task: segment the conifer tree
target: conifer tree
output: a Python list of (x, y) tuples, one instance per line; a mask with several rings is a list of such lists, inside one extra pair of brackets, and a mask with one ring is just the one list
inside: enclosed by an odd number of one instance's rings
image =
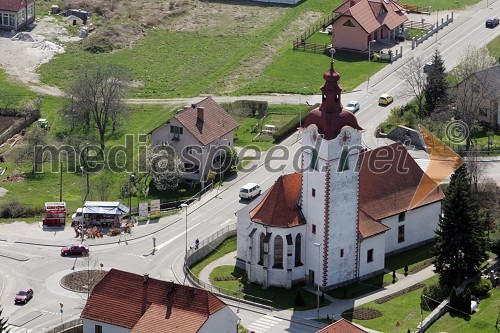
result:
[(464, 278), (473, 276), (477, 271), (482, 263), (486, 258), (486, 239), (479, 220), (478, 209), (471, 196), (470, 178), (465, 164), (458, 168), (452, 176), (442, 207), (443, 215), (440, 220), (436, 234), (436, 243), (434, 249), (436, 271), (440, 274), (440, 283), (448, 285), (458, 285)]
[(10, 332), (10, 328), (6, 328), (8, 327), (8, 319), (7, 319), (2, 316), (3, 308), (0, 307), (0, 333), (8, 333)]
[(447, 99), (447, 90), (448, 88), (446, 78), (444, 63), (438, 50), (436, 49), (432, 59), (432, 66), (430, 66), (429, 70), (427, 75), (426, 82), (424, 93), (425, 99), (425, 109), (428, 116), (438, 108), (440, 104), (446, 103)]

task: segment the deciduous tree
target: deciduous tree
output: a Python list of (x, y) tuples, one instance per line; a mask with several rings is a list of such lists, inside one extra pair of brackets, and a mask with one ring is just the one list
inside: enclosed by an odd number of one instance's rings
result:
[(397, 76), (404, 81), (404, 90), (405, 94), (410, 95), (415, 97), (418, 107), (418, 115), (420, 119), (424, 118), (423, 101), (424, 103), (424, 95), (426, 83), (426, 76), (423, 72), (424, 61), (418, 57), (410, 60), (397, 72)]

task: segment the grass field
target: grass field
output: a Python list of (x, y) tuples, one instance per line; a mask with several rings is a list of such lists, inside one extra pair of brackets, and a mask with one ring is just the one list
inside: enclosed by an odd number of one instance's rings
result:
[(494, 57), (498, 59), (500, 56), (500, 35), (491, 41), (486, 45), (489, 50), (490, 54)]
[[(342, 287), (328, 291), (327, 294), (335, 298), (340, 299), (351, 299), (359, 297), (363, 295), (374, 291), (375, 290), (380, 289), (392, 283), (392, 274), (380, 274), (371, 278)], [(397, 277), (396, 280), (397, 283)]]
[(408, 264), (408, 274), (412, 274), (412, 268), (422, 264), (427, 261), (432, 259), (432, 251), (434, 244), (426, 244), (403, 252), (395, 254), (390, 256), (385, 259), (385, 267), (391, 270), (396, 270), (397, 273), (404, 274), (404, 266)]
[(427, 7), (431, 6), (431, 11), (441, 10), (458, 9), (462, 9), (467, 6), (474, 4), (481, 0), (405, 0), (400, 2), (401, 4), (417, 6), (422, 7)]
[(236, 236), (231, 236), (225, 240), (218, 246), (207, 256), (203, 258), (190, 267), (191, 272), (196, 276), (200, 276), (199, 275), (202, 269), (212, 262), (224, 256), (229, 253), (236, 251)]

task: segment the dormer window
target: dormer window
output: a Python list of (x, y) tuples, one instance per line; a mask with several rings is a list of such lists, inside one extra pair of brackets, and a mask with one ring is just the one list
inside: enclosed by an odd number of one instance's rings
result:
[(343, 25), (343, 26), (354, 27), (355, 27), (355, 26), (349, 18)]
[(174, 134), (172, 140), (179, 140), (181, 135), (183, 134), (183, 127), (170, 125), (170, 133)]

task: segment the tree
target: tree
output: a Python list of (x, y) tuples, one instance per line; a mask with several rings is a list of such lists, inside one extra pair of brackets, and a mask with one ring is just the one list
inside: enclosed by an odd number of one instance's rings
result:
[(113, 133), (117, 124), (126, 113), (126, 107), (124, 103), (127, 93), (127, 88), (129, 80), (127, 71), (123, 68), (116, 65), (101, 63), (95, 64), (87, 64), (73, 83), (70, 88), (69, 97), (72, 102), (72, 106), (70, 110), (73, 118), (81, 122), (88, 128), (95, 127), (98, 132), (101, 149), (104, 151), (105, 147), (105, 137), (111, 127)]
[(424, 95), (426, 83), (426, 77), (422, 70), (424, 63), (420, 57), (410, 59), (401, 69), (398, 73), (397, 76), (403, 80), (404, 80), (404, 92), (405, 94), (414, 96), (417, 102), (418, 108), (418, 115), (420, 119), (424, 118), (423, 107)]
[(19, 153), (16, 155), (15, 160), (18, 163), (30, 160), (32, 164), (32, 174), (39, 172), (38, 166), (44, 162), (43, 147), (47, 145), (47, 132), (43, 129), (39, 127), (35, 127), (27, 133), (25, 137), (25, 141), (26, 143), (24, 147), (20, 149)]
[(163, 144), (153, 148), (152, 155), (148, 160), (148, 172), (152, 174), (152, 179), (156, 187), (160, 191), (177, 187), (184, 173), (184, 165), (171, 146), (167, 144)]
[(10, 332), (10, 328), (8, 328), (8, 320), (7, 318), (3, 318), (2, 314), (3, 310), (4, 309), (0, 307), (0, 333), (8, 333)]
[(484, 162), (480, 160), (480, 155), (479, 151), (476, 147), (472, 147), (467, 153), (465, 160), (466, 164), (470, 174), (471, 185), (474, 184), (474, 189), (477, 194), (478, 190), (478, 184), (484, 175), (487, 168), (488, 168), (489, 164)]
[(437, 109), (439, 105), (446, 103), (448, 90), (448, 84), (446, 78), (444, 63), (437, 48), (433, 56), (432, 65), (429, 70), (427, 75), (425, 88), (424, 92), (425, 102), (425, 109), (428, 116)]
[(487, 258), (486, 253), (486, 240), (479, 220), (478, 211), (478, 207), (471, 197), (470, 182), (470, 177), (467, 170), (466, 165), (462, 165), (455, 172), (451, 178), (450, 184), (443, 202), (443, 215), (440, 219), (436, 233), (436, 243), (434, 249), (435, 258), (434, 263), (436, 270), (440, 275), (440, 282), (447, 285), (457, 285), (467, 276), (473, 276), (477, 271), (483, 261)]
[[(451, 75), (457, 84), (454, 90), (454, 95), (456, 106), (456, 116), (468, 126), (469, 133), (473, 134), (479, 130), (479, 121), (482, 101), (489, 95), (489, 90), (485, 89), (477, 78), (475, 73), (491, 67), (496, 64), (496, 60), (489, 53), (486, 47), (479, 48), (472, 46), (467, 46), (459, 59), (459, 63), (456, 68), (452, 71)], [(466, 141), (466, 150), (470, 150), (472, 135), (468, 135)]]

